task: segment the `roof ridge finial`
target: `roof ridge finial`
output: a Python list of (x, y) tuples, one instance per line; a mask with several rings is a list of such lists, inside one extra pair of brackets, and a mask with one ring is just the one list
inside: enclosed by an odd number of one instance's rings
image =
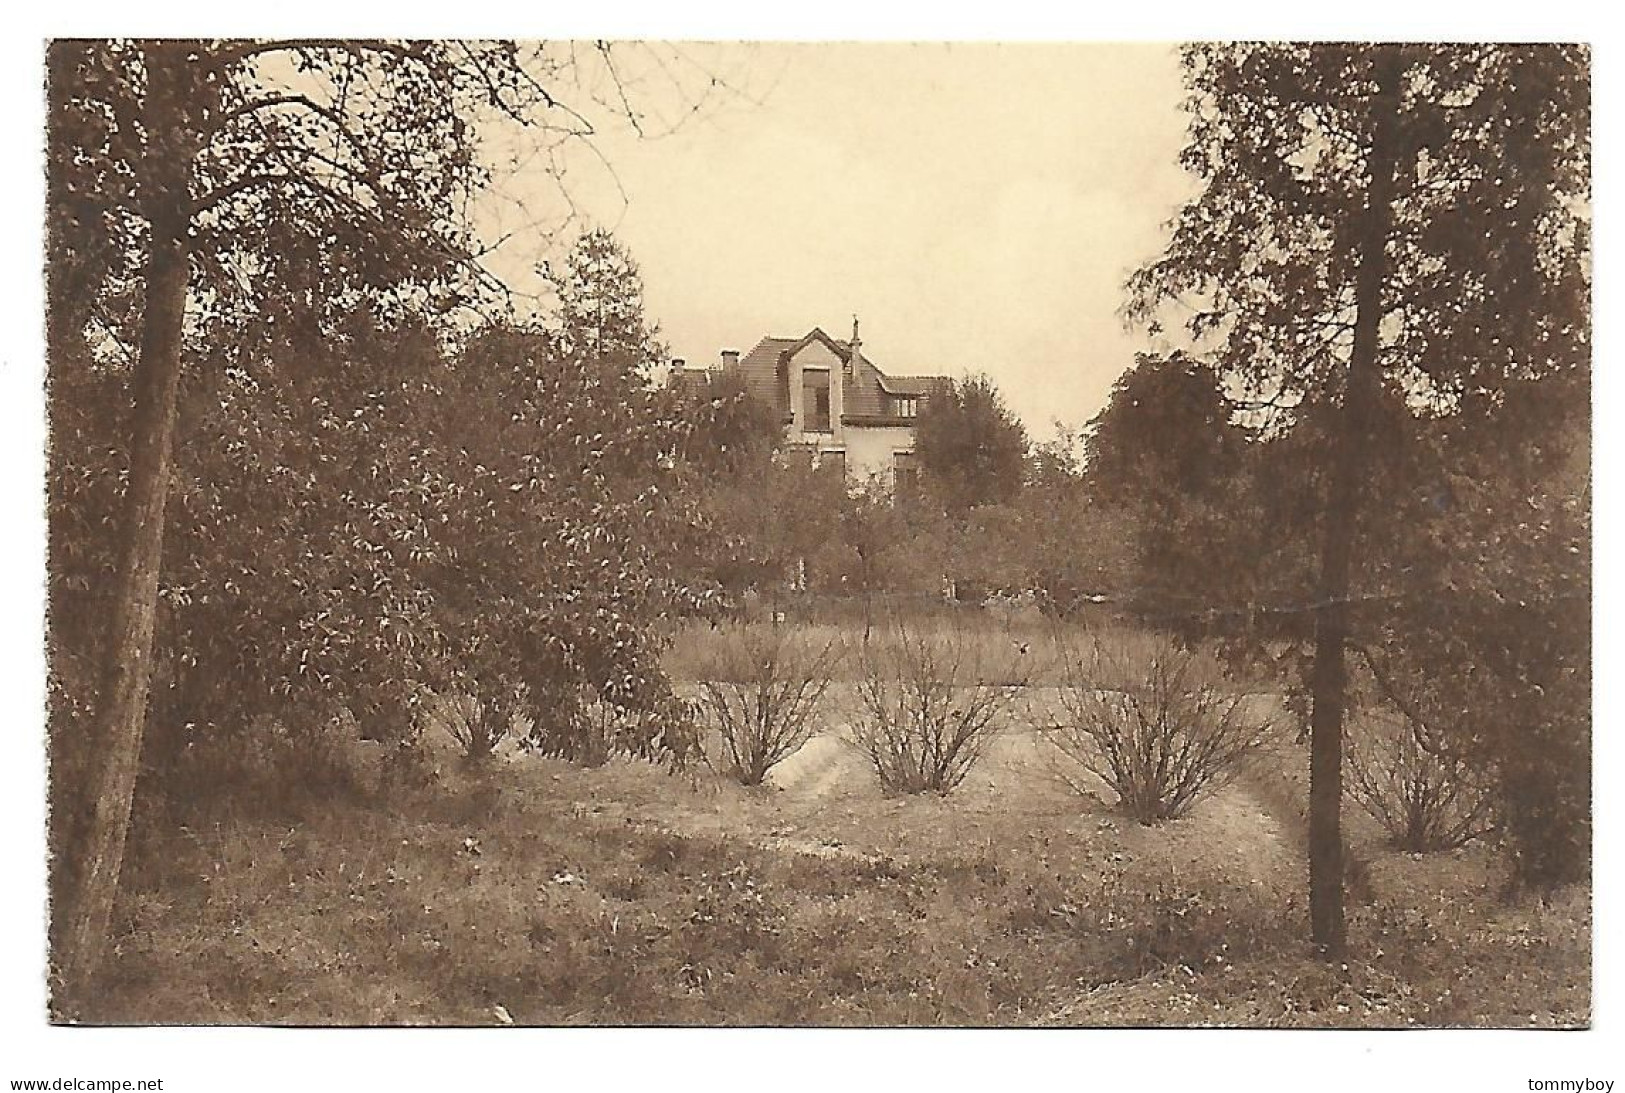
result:
[(855, 312), (853, 318), (853, 325), (850, 345), (855, 349), (861, 345), (859, 334), (859, 319)]

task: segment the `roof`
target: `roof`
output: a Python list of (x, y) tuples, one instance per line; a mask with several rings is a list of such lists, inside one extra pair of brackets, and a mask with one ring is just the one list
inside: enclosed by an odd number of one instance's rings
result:
[(813, 342), (820, 342), (844, 363), (850, 365), (849, 378), (844, 385), (843, 419), (891, 419), (894, 415), (888, 399), (892, 397), (926, 398), (937, 387), (948, 382), (946, 377), (926, 375), (889, 376), (881, 372), (860, 350), (854, 364), (851, 345), (832, 338), (817, 326), (800, 338), (764, 337), (740, 361), (738, 366), (751, 393), (788, 419), (790, 408), (786, 364), (797, 352)]
[(936, 376), (890, 376), (880, 375), (880, 383), (884, 390), (893, 395), (908, 396), (928, 396), (938, 387), (949, 382), (946, 377)]
[(757, 345), (741, 358), (738, 367), (745, 380), (745, 385), (749, 393), (787, 418), (790, 412), (788, 389), (787, 383), (780, 381), (782, 360), (786, 350), (797, 345), (798, 339), (764, 337)]

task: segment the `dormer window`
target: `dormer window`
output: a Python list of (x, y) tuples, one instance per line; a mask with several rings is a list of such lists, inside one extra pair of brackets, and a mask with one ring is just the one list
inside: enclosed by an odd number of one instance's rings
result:
[(917, 416), (918, 400), (914, 397), (898, 397), (893, 400), (894, 412), (896, 416), (906, 418), (913, 418)]
[(809, 369), (803, 372), (802, 427), (804, 432), (828, 433), (832, 431), (831, 390), (829, 371)]

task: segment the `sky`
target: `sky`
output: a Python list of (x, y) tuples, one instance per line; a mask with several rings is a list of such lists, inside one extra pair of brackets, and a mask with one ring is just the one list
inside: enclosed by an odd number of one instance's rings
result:
[[(859, 316), (865, 355), (894, 374), (988, 374), (1035, 437), (1048, 436), (1055, 421), (1081, 426), (1104, 405), (1112, 383), (1147, 344), (1143, 333), (1125, 330), (1119, 315), (1127, 272), (1160, 252), (1169, 218), (1195, 187), (1176, 162), (1184, 131), (1176, 50), (1167, 45), (814, 44), (691, 46), (681, 57), (728, 80), (730, 88), (668, 134), (641, 140), (624, 126), (603, 125), (591, 151), (578, 147), (566, 157), (568, 190), (579, 220), (611, 229), (642, 267), (647, 313), (657, 320), (673, 354), (695, 365), (715, 362), (724, 347), (748, 351), (763, 335), (800, 336), (816, 325), (844, 340)], [(519, 156), (520, 170), (500, 180), (500, 192), (531, 214), (565, 207), (539, 157)], [(535, 261), (536, 238), (520, 233), (492, 262), (508, 281), (523, 283)], [(694, 94), (693, 81), (635, 83), (630, 97), (652, 111)]]

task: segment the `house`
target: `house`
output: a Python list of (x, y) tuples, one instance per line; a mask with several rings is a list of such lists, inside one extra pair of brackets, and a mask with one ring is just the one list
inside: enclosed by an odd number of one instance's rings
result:
[(941, 376), (897, 376), (884, 373), (864, 355), (855, 317), (851, 339), (843, 344), (817, 328), (798, 338), (764, 337), (743, 357), (735, 350), (722, 350), (719, 371), (738, 370), (750, 393), (780, 413), (790, 446), (842, 467), (848, 480), (858, 482), (879, 478), (888, 488), (909, 487), (919, 474), (913, 458), (916, 419), (935, 389), (950, 382)]

